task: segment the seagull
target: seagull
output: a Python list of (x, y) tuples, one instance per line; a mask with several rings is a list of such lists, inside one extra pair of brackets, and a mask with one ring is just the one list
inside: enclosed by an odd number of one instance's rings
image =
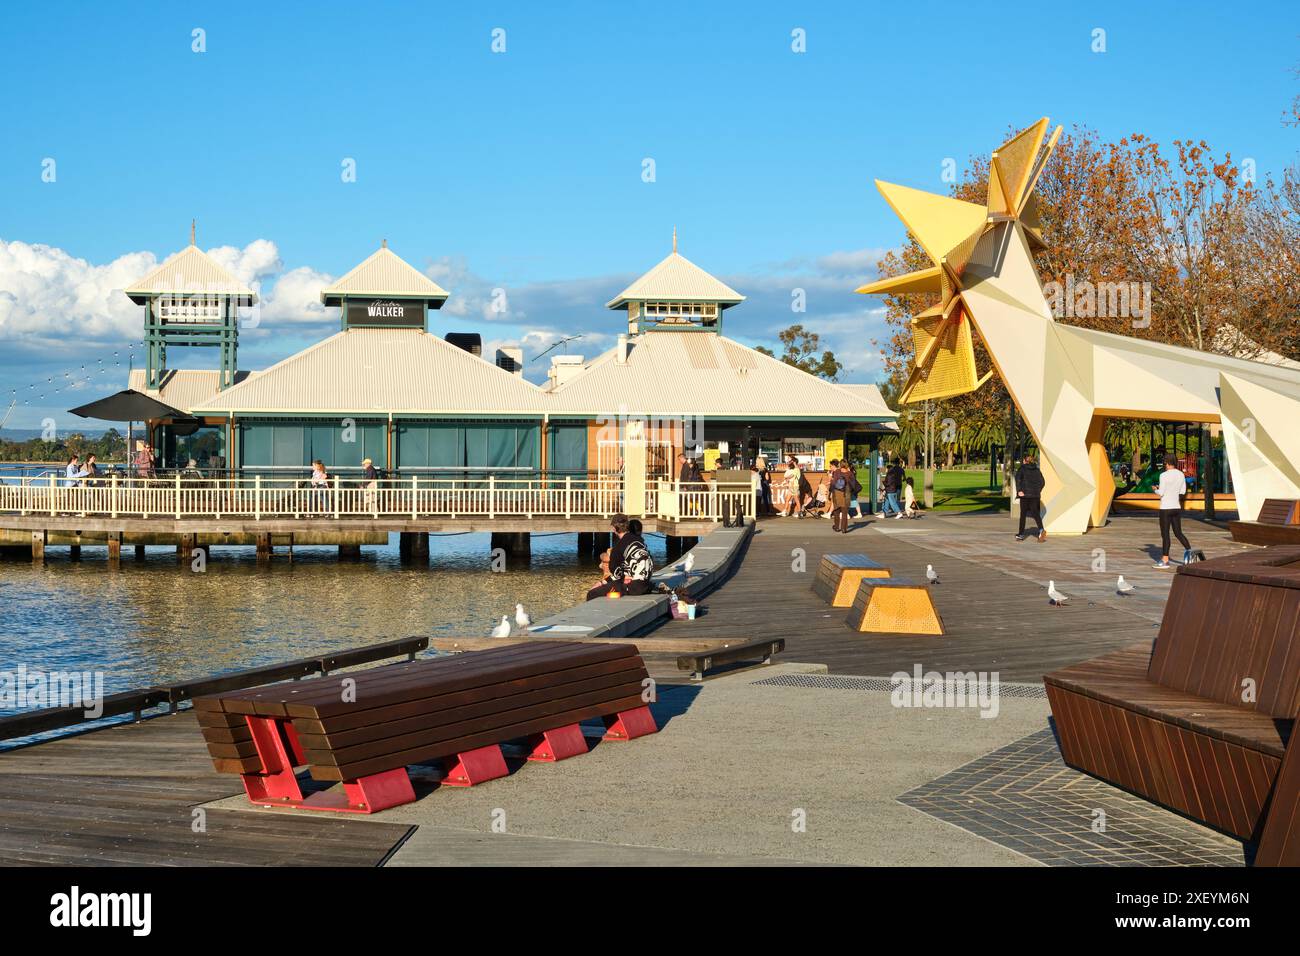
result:
[(682, 567), (685, 573), (689, 575), (693, 569), (695, 561), (693, 552), (687, 554), (683, 562)]
[(1063, 606), (1068, 602), (1069, 598), (1056, 589), (1054, 581), (1049, 581), (1048, 591), (1049, 601), (1053, 606)]
[(932, 565), (927, 564), (926, 569), (926, 578), (931, 585), (940, 583), (938, 574), (934, 570)]
[(500, 623), (492, 630), (490, 636), (494, 638), (505, 638), (510, 636), (511, 632), (511, 627), (507, 615), (502, 615)]
[(1117, 580), (1116, 589), (1118, 594), (1126, 596), (1134, 592), (1137, 588), (1125, 581), (1123, 575), (1120, 575)]
[(531, 625), (531, 619), (521, 603), (517, 603), (515, 611), (515, 622), (521, 630), (528, 631)]

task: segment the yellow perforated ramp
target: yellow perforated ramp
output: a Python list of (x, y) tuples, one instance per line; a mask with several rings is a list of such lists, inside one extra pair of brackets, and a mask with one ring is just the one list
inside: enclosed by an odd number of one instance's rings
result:
[(904, 578), (862, 579), (845, 624), (858, 633), (943, 635), (944, 630), (941, 618), (934, 605), (929, 587)]
[(891, 575), (890, 570), (870, 559), (866, 554), (829, 554), (823, 556), (812, 589), (833, 607), (844, 608), (852, 606), (861, 581), (865, 579), (888, 579)]

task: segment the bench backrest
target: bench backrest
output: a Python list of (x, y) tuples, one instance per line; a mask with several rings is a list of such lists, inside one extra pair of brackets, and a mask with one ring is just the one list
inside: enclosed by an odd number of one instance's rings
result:
[(1300, 500), (1288, 499), (1270, 498), (1265, 500), (1257, 518), (1257, 522), (1275, 525), (1293, 525), (1300, 524)]
[(1281, 719), (1292, 719), (1300, 708), (1300, 546), (1275, 547), (1181, 567), (1175, 577), (1147, 674), (1155, 683)]

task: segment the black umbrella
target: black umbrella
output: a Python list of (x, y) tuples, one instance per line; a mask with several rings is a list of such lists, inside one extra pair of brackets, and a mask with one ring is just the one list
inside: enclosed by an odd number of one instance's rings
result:
[(127, 389), (107, 397), (70, 410), (70, 413), (83, 417), (109, 421), (143, 421), (168, 417), (173, 417), (185, 419), (189, 417), (184, 413), (135, 390)]

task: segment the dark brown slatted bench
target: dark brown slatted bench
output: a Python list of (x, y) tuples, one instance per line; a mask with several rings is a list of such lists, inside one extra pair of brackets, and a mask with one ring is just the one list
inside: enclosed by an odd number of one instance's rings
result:
[(698, 681), (703, 679), (707, 671), (722, 665), (755, 660), (768, 665), (774, 655), (785, 650), (785, 638), (777, 638), (723, 645), (704, 651), (684, 654), (677, 657), (677, 666), (679, 670), (690, 671), (692, 679)]
[(864, 579), (890, 578), (891, 570), (872, 560), (865, 554), (852, 554), (827, 554), (822, 557), (812, 587), (815, 593), (833, 607), (843, 608), (852, 607), (860, 582)]
[(1143, 644), (1068, 667), (1044, 677), (1065, 763), (1257, 846), (1256, 865), (1300, 865), (1300, 750), (1292, 733), (1300, 702), (1300, 548), (1273, 548), (1178, 568), (1154, 649)]
[[(240, 774), (251, 801), (326, 810), (371, 813), (415, 799), (406, 768), (412, 764), (441, 761), (446, 771), (442, 785), (469, 786), (507, 774), (501, 743), (526, 740), (530, 760), (553, 761), (587, 752), (580, 722), (602, 718), (607, 726), (605, 740), (629, 740), (657, 730), (647, 704), (648, 673), (633, 645), (548, 641), (523, 644), (197, 698), (194, 707), (216, 770)], [(343, 794), (323, 792), (304, 797), (293, 769), (305, 764), (316, 781), (343, 781)]]
[(1229, 521), (1229, 529), (1234, 539), (1246, 543), (1265, 545), (1294, 544), (1300, 543), (1300, 500), (1292, 499), (1271, 498), (1265, 500), (1255, 521)]

